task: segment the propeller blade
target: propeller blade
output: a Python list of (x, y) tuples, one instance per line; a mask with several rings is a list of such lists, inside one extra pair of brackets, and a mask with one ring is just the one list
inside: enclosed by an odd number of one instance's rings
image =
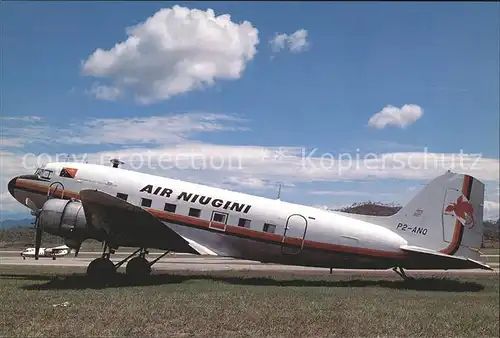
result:
[(29, 208), (34, 212), (38, 211), (38, 210), (35, 204), (31, 199), (27, 198), (25, 200), (25, 205)]
[(39, 249), (40, 251), (42, 233), (41, 222), (40, 224), (38, 217), (36, 221), (36, 226), (35, 251), (35, 260), (38, 260), (39, 256)]
[(40, 215), (41, 210), (37, 208), (35, 204), (31, 199), (27, 198), (26, 197), (25, 204), (30, 210), (31, 208), (30, 214), (33, 216), (38, 217), (39, 213)]
[(42, 232), (41, 224), (39, 220), (41, 209), (38, 209), (36, 205), (30, 198), (26, 198), (25, 200), (25, 204), (31, 211), (30, 210), (31, 215), (35, 216), (35, 218), (34, 227), (36, 231), (35, 246), (35, 260), (38, 260), (39, 256), (39, 252), (41, 243)]

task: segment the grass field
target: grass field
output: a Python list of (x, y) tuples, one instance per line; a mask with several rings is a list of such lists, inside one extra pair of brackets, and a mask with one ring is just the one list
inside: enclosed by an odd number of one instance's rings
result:
[[(228, 272), (208, 273), (180, 272), (175, 275), (158, 274), (153, 276), (141, 285), (133, 287), (123, 276), (107, 287), (93, 288), (81, 274), (82, 269), (55, 267), (16, 267), (0, 266), (0, 293), (2, 300), (0, 336), (160, 336), (238, 337), (243, 336), (357, 336), (396, 336), (499, 337), (499, 275), (489, 277), (450, 279), (424, 279), (406, 282), (396, 278), (353, 278), (333, 276), (301, 276), (290, 274), (267, 278), (264, 272)], [(56, 271), (67, 276), (57, 278), (52, 275)]]

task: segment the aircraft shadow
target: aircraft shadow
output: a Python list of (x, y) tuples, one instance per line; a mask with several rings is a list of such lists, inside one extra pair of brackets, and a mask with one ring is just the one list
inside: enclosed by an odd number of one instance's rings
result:
[(46, 281), (46, 283), (22, 286), (26, 290), (52, 290), (75, 289), (94, 289), (160, 285), (181, 283), (192, 280), (207, 280), (237, 285), (295, 287), (330, 287), (334, 288), (353, 287), (379, 287), (393, 289), (425, 291), (468, 292), (475, 292), (483, 290), (484, 286), (475, 282), (457, 280), (445, 278), (418, 278), (411, 280), (378, 280), (362, 279), (340, 280), (320, 280), (292, 279), (280, 280), (269, 277), (219, 276), (214, 276), (198, 274), (190, 275), (164, 274), (154, 274), (139, 281), (132, 280), (124, 274), (118, 274), (112, 281), (105, 284), (97, 283), (82, 275), (77, 274), (61, 277), (38, 275), (0, 275), (0, 279), (13, 278), (36, 281)]

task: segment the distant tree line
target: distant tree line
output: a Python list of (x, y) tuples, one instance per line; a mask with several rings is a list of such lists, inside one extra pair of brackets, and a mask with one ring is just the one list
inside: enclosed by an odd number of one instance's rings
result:
[(344, 207), (343, 208), (334, 210), (334, 211), (338, 211), (348, 213), (377, 216), (390, 216), (398, 212), (402, 207), (402, 206), (390, 204), (385, 204), (380, 202), (374, 203), (376, 202), (363, 202), (361, 203), (355, 203), (350, 206)]
[[(34, 246), (35, 242), (35, 236), (36, 232), (33, 227), (22, 226), (13, 227), (4, 229), (0, 229), (0, 248), (14, 248), (16, 249), (29, 246)], [(64, 245), (64, 239), (44, 232), (42, 236), (42, 247), (47, 246), (51, 246)], [(98, 248), (102, 245), (100, 242), (93, 240), (87, 240), (83, 243), (82, 248)]]

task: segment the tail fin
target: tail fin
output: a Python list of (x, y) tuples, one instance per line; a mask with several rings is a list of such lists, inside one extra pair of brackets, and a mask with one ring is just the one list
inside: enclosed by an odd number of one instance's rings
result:
[(389, 227), (408, 241), (408, 245), (417, 246), (437, 251), (444, 254), (460, 256), (478, 260), (480, 256), (479, 250), (482, 244), (483, 224), (484, 184), (470, 175), (458, 174), (449, 171), (431, 180), (426, 187), (398, 212), (384, 220), (385, 226)]

